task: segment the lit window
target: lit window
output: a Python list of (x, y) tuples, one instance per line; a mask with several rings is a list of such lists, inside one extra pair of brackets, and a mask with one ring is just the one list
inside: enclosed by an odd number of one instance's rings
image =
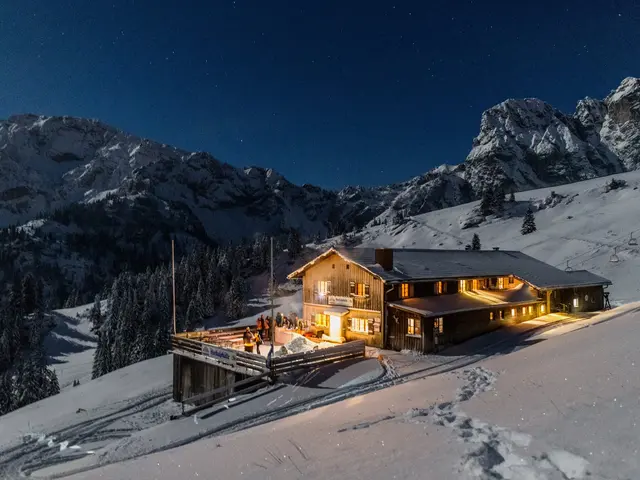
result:
[(362, 297), (369, 296), (369, 285), (362, 283), (360, 283), (350, 282), (350, 293), (351, 295), (360, 296)]
[(508, 280), (509, 285), (513, 285), (515, 282), (515, 280), (513, 276), (510, 276)]
[(489, 317), (490, 321), (493, 321), (494, 319), (494, 312), (489, 312)]
[(544, 314), (545, 312), (545, 306), (543, 303), (540, 307), (540, 312)]
[(434, 319), (434, 331), (439, 334), (442, 334), (443, 332), (443, 318), (441, 317), (439, 317)]
[(501, 309), (499, 312), (499, 319), (502, 320), (503, 318), (504, 313), (503, 312)]
[(331, 289), (331, 281), (318, 281), (318, 286), (317, 290), (319, 295), (322, 296), (329, 294)]
[(441, 281), (439, 281), (435, 283), (434, 288), (435, 294), (442, 294), (443, 292), (443, 285)]
[(579, 300), (576, 296), (573, 300), (573, 307), (577, 308), (579, 305)]
[(406, 298), (409, 297), (409, 285), (408, 283), (405, 283), (401, 284), (401, 296), (402, 298)]
[(504, 279), (503, 277), (499, 277), (498, 280), (498, 289), (504, 289)]
[(367, 319), (357, 318), (351, 318), (351, 330), (355, 332), (364, 333), (368, 333), (368, 321)]
[(522, 314), (525, 315), (526, 315), (526, 307), (522, 307)]
[(420, 335), (421, 333), (420, 324), (420, 320), (418, 319), (412, 318), (408, 318), (407, 322), (407, 334), (410, 335)]
[(514, 308), (512, 309), (511, 310), (511, 316), (514, 317), (516, 316), (516, 309)]
[(529, 306), (529, 308), (528, 306), (529, 314), (532, 314), (533, 312), (533, 306)]
[(315, 315), (315, 322), (316, 326), (327, 327), (329, 326), (329, 315), (319, 313)]
[(467, 281), (465, 280), (460, 280), (459, 283), (459, 291), (466, 291), (467, 289)]

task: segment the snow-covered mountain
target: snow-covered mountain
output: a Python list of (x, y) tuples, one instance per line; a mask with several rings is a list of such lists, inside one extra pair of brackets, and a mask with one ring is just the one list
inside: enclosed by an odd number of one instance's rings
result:
[(335, 192), (308, 185), (296, 186), (271, 169), (255, 167), (240, 169), (219, 161), (210, 154), (186, 151), (131, 135), (97, 121), (68, 117), (14, 116), (0, 123), (0, 225), (24, 223), (40, 213), (78, 202), (90, 202), (104, 198), (107, 193), (121, 197), (148, 197), (160, 204), (187, 210), (212, 239), (233, 240), (250, 236), (257, 231), (273, 232), (283, 227), (295, 227), (312, 236), (362, 226), (380, 214), (400, 211), (405, 215), (413, 215), (470, 201), (485, 188), (499, 183), (507, 189), (516, 191), (562, 184), (634, 169), (640, 161), (640, 78), (627, 78), (603, 101), (588, 98), (580, 101), (574, 115), (566, 115), (539, 99), (508, 100), (485, 111), (482, 116), (480, 131), (466, 160), (459, 165), (439, 167), (406, 182), (374, 188), (351, 187)]

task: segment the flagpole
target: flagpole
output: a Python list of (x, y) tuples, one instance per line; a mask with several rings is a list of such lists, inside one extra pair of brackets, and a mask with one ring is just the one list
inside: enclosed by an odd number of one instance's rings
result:
[(176, 315), (176, 300), (175, 277), (175, 250), (174, 239), (171, 240), (172, 254), (172, 284), (173, 306), (173, 324), (174, 336), (177, 332)]

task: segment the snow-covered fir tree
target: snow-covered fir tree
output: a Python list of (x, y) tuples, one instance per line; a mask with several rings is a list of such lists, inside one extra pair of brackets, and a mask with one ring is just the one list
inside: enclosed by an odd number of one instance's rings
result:
[(473, 238), (472, 236), (471, 250), (481, 250), (481, 244), (480, 239), (477, 233), (474, 233)]
[(0, 296), (0, 302), (0, 370), (0, 415), (60, 392), (56, 373), (47, 367), (47, 360), (44, 348), (44, 338), (51, 326), (45, 316), (43, 303), (44, 299), (42, 281), (27, 273), (22, 279), (15, 277), (9, 293)]
[[(138, 274), (125, 272), (117, 276), (108, 292), (107, 305), (95, 330), (97, 341), (92, 374), (94, 378), (139, 361), (165, 354), (170, 347), (170, 335), (173, 329), (172, 320), (173, 309), (171, 268), (164, 265)], [(196, 249), (176, 262), (176, 322), (178, 331), (190, 330), (203, 325), (204, 319), (215, 314), (223, 314), (233, 319), (241, 317), (246, 313), (248, 289), (246, 277), (265, 272), (268, 263), (263, 259), (270, 254), (267, 237), (259, 237), (250, 242), (224, 247)], [(95, 301), (89, 317), (93, 319), (99, 307), (99, 299)], [(255, 252), (259, 252), (264, 258), (256, 263)], [(278, 248), (287, 243), (285, 239), (275, 243)]]
[(530, 206), (529, 206), (523, 220), (523, 223), (521, 229), (521, 234), (526, 235), (535, 232), (537, 229), (534, 216), (533, 211)]

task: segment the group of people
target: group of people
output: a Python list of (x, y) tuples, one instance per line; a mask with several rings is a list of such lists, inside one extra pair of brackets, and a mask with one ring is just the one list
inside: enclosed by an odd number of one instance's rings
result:
[(256, 320), (256, 333), (252, 332), (250, 327), (247, 327), (243, 336), (245, 351), (253, 352), (253, 345), (256, 344), (256, 353), (260, 355), (260, 345), (270, 339), (271, 328), (274, 328), (274, 325), (281, 328), (283, 327), (288, 329), (299, 328), (297, 316), (292, 313), (290, 318), (278, 312), (275, 318), (275, 322), (269, 315), (265, 317), (262, 313)]

